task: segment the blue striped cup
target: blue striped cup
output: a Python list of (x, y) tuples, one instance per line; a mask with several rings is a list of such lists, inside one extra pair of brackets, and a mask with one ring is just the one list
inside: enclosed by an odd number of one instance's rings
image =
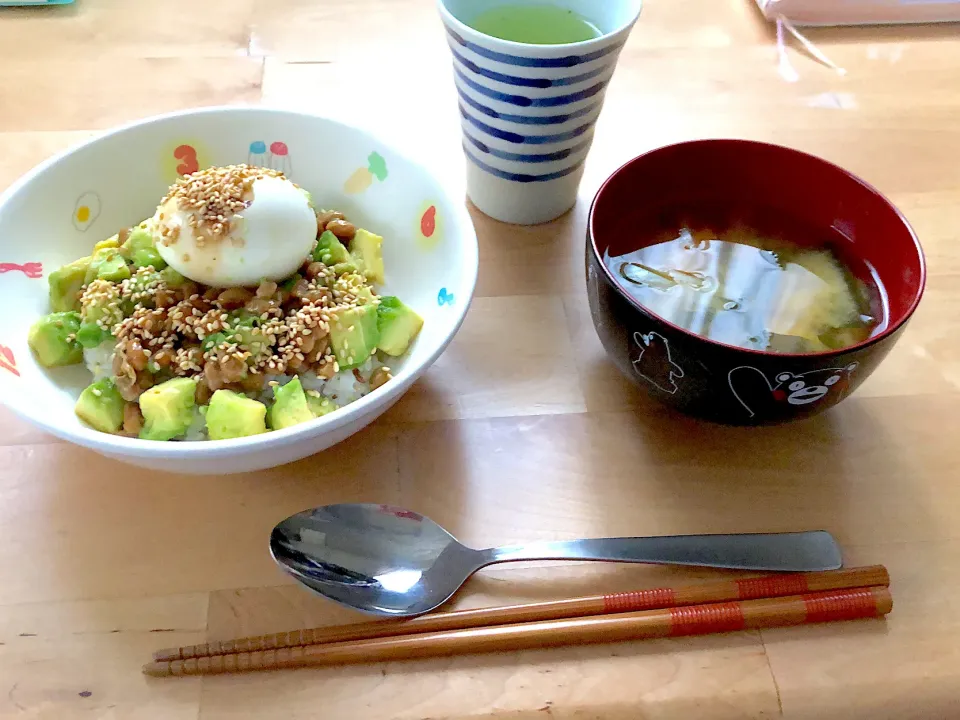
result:
[(620, 51), (640, 13), (642, 0), (518, 0), (521, 5), (548, 4), (574, 11), (594, 24), (604, 34), (588, 41), (554, 45), (534, 45), (503, 40), (480, 33), (466, 24), (490, 7), (519, 4), (498, 0), (437, 0), (453, 57), (454, 77), (459, 99), (464, 151), (467, 159), (467, 194), (476, 207), (493, 218), (510, 223), (532, 224), (550, 221), (574, 206), (584, 163), (593, 139), (594, 127)]

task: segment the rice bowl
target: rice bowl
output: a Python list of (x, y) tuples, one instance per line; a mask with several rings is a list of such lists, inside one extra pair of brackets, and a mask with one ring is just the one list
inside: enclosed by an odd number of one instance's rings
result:
[[(148, 216), (184, 164), (166, 160), (188, 146), (202, 168), (244, 162), (261, 137), (282, 138), (290, 153), (282, 158), (292, 177), (324, 207), (341, 208), (358, 226), (373, 228), (385, 238), (383, 251), (388, 277), (380, 293), (399, 296), (424, 319), (423, 329), (405, 357), (390, 366), (394, 378), (375, 390), (348, 372), (318, 382), (299, 376), (304, 389), (344, 403), (336, 412), (291, 427), (255, 436), (203, 442), (159, 442), (100, 434), (73, 416), (72, 408), (85, 385), (109, 374), (111, 347), (106, 343), (83, 349), (83, 366), (45, 369), (38, 364), (25, 339), (30, 325), (51, 308), (45, 281), (9, 275), (0, 292), (9, 305), (18, 308), (0, 340), (13, 359), (13, 371), (0, 373), (3, 402), (20, 415), (60, 437), (138, 465), (192, 473), (227, 473), (270, 467), (315, 453), (353, 434), (391, 406), (442, 352), (462, 323), (475, 286), (477, 267), (476, 237), (461, 200), (449, 197), (441, 183), (415, 164), (358, 130), (315, 116), (257, 108), (212, 108), (162, 116), (119, 128), (43, 163), (0, 196), (0, 230), (8, 240), (5, 261), (42, 264), (46, 280), (52, 270), (89, 252), (96, 239)], [(269, 401), (293, 376), (286, 372), (267, 375), (259, 399)], [(356, 367), (365, 379), (384, 361), (374, 358)], [(202, 437), (203, 429), (192, 425), (181, 439)], [(268, 168), (275, 158), (253, 158)]]

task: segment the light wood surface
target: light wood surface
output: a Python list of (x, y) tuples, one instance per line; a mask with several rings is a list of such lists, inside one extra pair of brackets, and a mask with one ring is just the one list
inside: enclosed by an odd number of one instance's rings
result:
[[(473, 213), (481, 245), (478, 295), (457, 340), (420, 383), (382, 421), (321, 456), (256, 475), (198, 479), (134, 470), (51, 438), (0, 411), (0, 717), (207, 720), (252, 718), (577, 720), (866, 719), (960, 718), (960, 250), (957, 245), (960, 46), (956, 27), (825, 30), (809, 35), (848, 75), (841, 76), (792, 51), (800, 81), (786, 83), (777, 72), (772, 36), (749, 0), (649, 0), (609, 89), (576, 209), (548, 226), (514, 229)], [(588, 202), (604, 177), (632, 156), (663, 143), (713, 135), (777, 141), (839, 162), (888, 193), (915, 225), (927, 253), (930, 273), (926, 297), (899, 345), (860, 391), (827, 415), (783, 428), (741, 429), (706, 426), (661, 409), (620, 378), (605, 357), (588, 318), (583, 283), (583, 232)], [(493, 655), (160, 682), (141, 676), (140, 667), (157, 648), (357, 620), (294, 585), (270, 561), (265, 543), (273, 523), (308, 506), (351, 500), (391, 503), (423, 511), (475, 546), (604, 535), (829, 529), (842, 541), (848, 563), (887, 565), (897, 606), (887, 620)], [(81, 0), (67, 7), (0, 10), (0, 187), (52, 153), (104, 127), (148, 114), (202, 104), (258, 101), (324, 112), (372, 129), (462, 186), (463, 165), (449, 57), (432, 0)], [(579, 564), (489, 568), (473, 579), (457, 603), (464, 607), (555, 599), (720, 577), (718, 572)]]
[(180, 660), (228, 654), (396, 636), (539, 621), (575, 618), (655, 609), (678, 608), (694, 605), (872, 587), (889, 587), (889, 572), (881, 565), (844, 569), (829, 571), (771, 575), (697, 582), (689, 585), (671, 586), (615, 593), (512, 605), (433, 612), (406, 619), (386, 619), (295, 630), (243, 638), (231, 638), (182, 647), (159, 649), (152, 657), (158, 661)]
[(496, 653), (632, 641), (641, 639), (707, 635), (732, 631), (881, 618), (892, 610), (892, 598), (888, 586), (871, 586), (783, 596), (596, 615), (397, 635), (211, 655), (197, 658), (151, 661), (143, 667), (144, 674), (155, 677), (205, 675), (322, 666), (338, 666), (351, 664)]

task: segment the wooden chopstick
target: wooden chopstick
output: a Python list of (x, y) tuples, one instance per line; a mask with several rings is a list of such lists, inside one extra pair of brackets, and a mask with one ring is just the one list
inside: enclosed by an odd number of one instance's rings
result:
[(379, 637), (441, 631), (526, 622), (675, 607), (705, 603), (773, 597), (846, 588), (889, 585), (889, 573), (881, 564), (833, 571), (768, 575), (750, 578), (724, 580), (527, 604), (436, 613), (403, 620), (385, 620), (300, 630), (158, 650), (153, 656), (156, 661), (188, 659), (215, 655), (365, 639)]
[(518, 605), (435, 613), (402, 620), (385, 620), (300, 630), (158, 650), (153, 657), (157, 661), (179, 660), (225, 654), (359, 640), (372, 638), (536, 621), (665, 608), (707, 603), (783, 596), (846, 588), (889, 585), (889, 574), (883, 565), (820, 572), (776, 574), (750, 578), (712, 581), (702, 583)]
[(144, 674), (156, 676), (205, 675), (245, 671), (390, 661), (466, 654), (625, 641), (646, 638), (705, 634), (885, 616), (892, 608), (892, 600), (888, 587), (871, 587), (834, 590), (806, 594), (632, 612), (397, 636), (210, 656), (185, 660), (153, 661), (143, 667)]

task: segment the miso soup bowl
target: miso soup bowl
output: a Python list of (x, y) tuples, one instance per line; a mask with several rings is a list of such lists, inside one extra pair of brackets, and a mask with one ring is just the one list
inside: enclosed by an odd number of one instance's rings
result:
[[(601, 342), (619, 370), (655, 398), (687, 414), (721, 423), (754, 425), (785, 422), (823, 412), (849, 396), (869, 376), (894, 346), (921, 300), (925, 282), (925, 263), (919, 240), (902, 214), (877, 190), (845, 170), (819, 158), (785, 147), (740, 140), (701, 140), (662, 147), (629, 161), (606, 180), (594, 199), (588, 221), (586, 252), (587, 287), (592, 318)], [(603, 261), (606, 252), (615, 257), (637, 249), (656, 237), (679, 207), (689, 222), (710, 227), (719, 207), (759, 212), (778, 221), (824, 232), (811, 234), (816, 238), (830, 236), (878, 277), (885, 293), (886, 325), (860, 344), (827, 352), (788, 354), (745, 349), (710, 340), (675, 325), (639, 303), (620, 287)]]

